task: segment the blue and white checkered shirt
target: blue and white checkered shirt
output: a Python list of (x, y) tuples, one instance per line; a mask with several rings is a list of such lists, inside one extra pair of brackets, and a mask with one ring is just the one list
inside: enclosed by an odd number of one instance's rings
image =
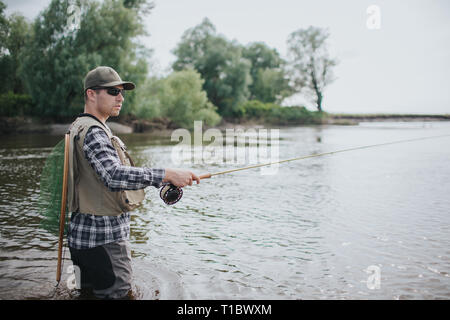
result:
[[(99, 126), (93, 126), (87, 132), (83, 146), (83, 150), (86, 158), (105, 185), (110, 191), (131, 190), (135, 190), (142, 189), (149, 186), (160, 187), (165, 174), (165, 169), (153, 169), (141, 167), (132, 167), (122, 165), (118, 155), (105, 131)], [(130, 213), (124, 213), (118, 216), (99, 216), (87, 213), (72, 213), (71, 215), (68, 236), (68, 243), (69, 247), (77, 249), (86, 249), (129, 238), (130, 230)]]

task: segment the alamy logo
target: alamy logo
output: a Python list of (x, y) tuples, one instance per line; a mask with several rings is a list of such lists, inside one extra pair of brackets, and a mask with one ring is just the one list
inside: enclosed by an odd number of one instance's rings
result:
[(67, 31), (74, 31), (80, 29), (81, 21), (81, 14), (82, 12), (81, 7), (85, 1), (86, 0), (80, 0), (79, 3), (75, 0), (70, 0), (68, 3), (67, 11), (66, 12), (68, 16), (66, 25), (67, 29)]
[(75, 289), (81, 289), (81, 273), (80, 268), (76, 265), (69, 265), (67, 268), (67, 272), (69, 275), (68, 279), (66, 281), (67, 286), (70, 290)]
[[(277, 173), (279, 164), (274, 162), (279, 161), (279, 129), (228, 129), (225, 130), (225, 136), (219, 129), (211, 128), (203, 132), (202, 127), (202, 121), (194, 121), (194, 136), (192, 137), (191, 132), (185, 129), (178, 129), (172, 132), (171, 142), (180, 142), (172, 148), (172, 161), (175, 165), (186, 164), (218, 164), (247, 165), (259, 165), (272, 163), (274, 164), (259, 167), (262, 175), (272, 175)], [(204, 147), (203, 141), (211, 142)]]
[(366, 10), (366, 12), (368, 16), (366, 21), (366, 25), (369, 30), (377, 30), (381, 28), (381, 10), (379, 6), (375, 5), (370, 5)]
[(380, 267), (375, 265), (371, 265), (365, 270), (369, 275), (366, 282), (367, 288), (371, 290), (378, 289), (380, 289), (381, 285), (381, 271)]

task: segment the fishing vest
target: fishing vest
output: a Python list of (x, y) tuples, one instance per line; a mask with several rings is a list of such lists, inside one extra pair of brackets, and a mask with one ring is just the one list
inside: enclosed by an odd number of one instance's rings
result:
[(83, 147), (85, 136), (91, 126), (95, 126), (102, 127), (110, 139), (115, 150), (117, 151), (121, 164), (125, 166), (135, 166), (127, 151), (125, 146), (119, 138), (113, 135), (109, 127), (94, 118), (90, 116), (79, 116), (71, 125), (69, 129), (70, 137), (68, 172), (68, 191), (67, 195), (68, 207), (68, 212), (77, 212), (102, 216), (117, 216), (121, 214), (132, 210), (138, 207), (144, 199), (145, 194), (143, 189), (137, 190), (110, 191), (105, 185), (101, 179), (87, 160), (83, 151)]

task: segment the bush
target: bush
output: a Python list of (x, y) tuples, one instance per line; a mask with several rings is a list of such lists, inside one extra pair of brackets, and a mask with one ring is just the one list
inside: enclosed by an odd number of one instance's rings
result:
[(19, 116), (33, 115), (33, 104), (31, 96), (24, 94), (16, 94), (10, 91), (0, 95), (0, 116), (12, 117)]
[(199, 73), (191, 69), (171, 73), (167, 78), (161, 79), (149, 79), (145, 85), (137, 93), (137, 106), (136, 115), (149, 120), (156, 117), (165, 117), (170, 119), (179, 127), (183, 127), (192, 130), (195, 120), (203, 120), (207, 126), (213, 126), (220, 122), (221, 118), (216, 112), (217, 108), (209, 102), (206, 93), (202, 88), (203, 82)]
[(322, 123), (322, 113), (309, 111), (305, 107), (297, 106), (288, 106), (284, 107), (271, 103), (266, 103), (256, 100), (251, 100), (240, 106), (243, 116), (242, 118), (246, 120), (258, 120), (266, 123), (284, 125), (307, 124), (318, 124)]
[(164, 81), (154, 78), (147, 78), (143, 85), (136, 88), (136, 107), (134, 113), (138, 118), (149, 120), (161, 117), (162, 113), (161, 111), (163, 107), (160, 100), (158, 96), (167, 89)]
[(270, 114), (272, 108), (276, 108), (277, 106), (272, 104), (266, 103), (257, 100), (253, 100), (246, 102), (242, 107), (243, 113), (246, 119), (257, 119), (266, 118), (271, 115)]

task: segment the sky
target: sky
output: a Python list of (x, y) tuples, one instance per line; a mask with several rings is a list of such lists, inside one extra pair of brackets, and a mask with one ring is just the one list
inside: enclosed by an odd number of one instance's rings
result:
[[(175, 58), (171, 52), (176, 46), (185, 31), (200, 24), (206, 16), (215, 26), (217, 31), (230, 40), (235, 40), (244, 45), (260, 41), (277, 50), (283, 58), (287, 57), (287, 39), (290, 33), (310, 25), (329, 29), (328, 47), (331, 57), (338, 58), (339, 64), (333, 69), (336, 80), (324, 90), (323, 110), (335, 113), (406, 113), (429, 114), (450, 113), (450, 0), (315, 0), (272, 0), (154, 0), (155, 7), (145, 21), (148, 36), (140, 41), (154, 51), (152, 59), (154, 65), (152, 72), (156, 74), (167, 74)], [(49, 4), (51, 0), (6, 0), (8, 14), (17, 11), (32, 20)], [(283, 103), (288, 105), (303, 104), (313, 111), (314, 107), (299, 94), (288, 99)], [(378, 14), (367, 10), (371, 5), (379, 9)]]

